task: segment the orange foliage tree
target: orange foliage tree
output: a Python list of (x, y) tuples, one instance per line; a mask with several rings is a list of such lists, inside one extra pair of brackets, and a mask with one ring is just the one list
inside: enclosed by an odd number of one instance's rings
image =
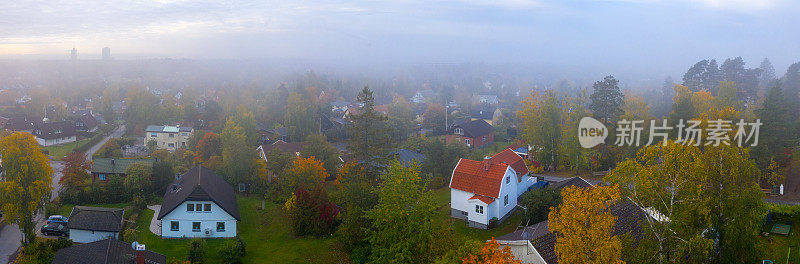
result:
[(559, 263), (624, 263), (621, 259), (622, 243), (620, 238), (612, 235), (613, 227), (617, 218), (610, 213), (609, 209), (621, 196), (620, 190), (614, 186), (605, 186), (590, 188), (572, 186), (562, 189), (563, 204), (551, 209), (549, 215), (548, 228), (557, 235), (555, 250)]
[(523, 263), (519, 260), (517, 260), (508, 247), (500, 248), (500, 244), (493, 238), (489, 241), (487, 241), (477, 254), (471, 254), (465, 258), (461, 259), (463, 264), (519, 264)]
[(318, 160), (315, 157), (311, 156), (306, 158), (298, 158), (294, 160), (293, 165), (287, 173), (288, 178), (286, 183), (291, 187), (304, 186), (308, 188), (311, 187), (323, 184), (325, 180), (329, 175), (325, 170), (322, 162)]
[(59, 182), (64, 185), (65, 189), (72, 190), (82, 187), (89, 177), (89, 173), (87, 171), (91, 168), (91, 163), (86, 158), (85, 154), (82, 152), (74, 152), (66, 157), (64, 160), (64, 167), (61, 168), (62, 177)]

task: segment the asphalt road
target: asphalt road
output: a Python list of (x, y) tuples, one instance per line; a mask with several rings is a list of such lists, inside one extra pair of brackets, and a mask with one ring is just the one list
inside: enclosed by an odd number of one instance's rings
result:
[[(21, 246), (22, 233), (18, 226), (14, 225), (4, 225), (0, 227), (0, 263), (10, 263), (9, 259)], [(54, 172), (52, 179), (53, 180), (52, 185), (53, 189), (52, 191), (51, 200), (56, 198), (61, 188), (60, 181), (62, 176), (61, 171), (64, 166), (62, 161), (51, 160), (50, 164)], [(111, 138), (119, 138), (124, 134), (125, 126), (124, 124), (86, 152), (87, 159), (91, 159), (91, 156), (97, 151)], [(36, 232), (39, 236), (39, 230), (44, 223), (45, 217), (42, 211), (34, 218), (37, 222)]]

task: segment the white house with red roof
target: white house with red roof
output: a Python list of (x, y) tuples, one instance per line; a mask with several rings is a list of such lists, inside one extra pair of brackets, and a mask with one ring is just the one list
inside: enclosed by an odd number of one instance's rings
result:
[(450, 184), (451, 194), (451, 217), (467, 220), (469, 227), (488, 229), (490, 221), (495, 218), (498, 223), (506, 219), (509, 213), (513, 211), (517, 204), (517, 198), (536, 182), (536, 178), (528, 177), (528, 170), (520, 156), (508, 149), (481, 161), (476, 161), (462, 158), (452, 173)]

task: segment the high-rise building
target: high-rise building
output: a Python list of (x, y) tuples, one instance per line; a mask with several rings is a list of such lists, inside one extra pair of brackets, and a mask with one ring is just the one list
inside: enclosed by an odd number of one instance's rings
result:
[(110, 60), (111, 58), (110, 52), (110, 48), (109, 47), (105, 47), (103, 48), (102, 49), (102, 59), (105, 60)]
[(73, 61), (77, 60), (77, 49), (75, 48), (74, 47), (71, 51), (70, 55), (70, 59)]

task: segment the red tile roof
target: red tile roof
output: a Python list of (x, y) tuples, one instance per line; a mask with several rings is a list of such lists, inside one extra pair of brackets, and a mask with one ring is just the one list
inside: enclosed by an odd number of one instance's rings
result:
[(472, 196), (474, 197), (469, 198), (469, 200), (477, 199), (483, 202), (488, 205), (494, 202), (494, 199), (489, 197), (477, 195)]
[(494, 164), (488, 160), (482, 161), (476, 161), (462, 158), (459, 162), (453, 173), (450, 185), (450, 189), (456, 189), (488, 197), (498, 198), (503, 178), (508, 167), (506, 164)]
[(502, 151), (498, 153), (491, 157), (491, 162), (496, 163), (504, 163), (510, 165), (514, 170), (517, 174), (518, 177), (518, 181), (521, 181), (521, 177), (529, 172), (529, 171), (522, 157), (515, 153), (512, 149), (507, 148)]

